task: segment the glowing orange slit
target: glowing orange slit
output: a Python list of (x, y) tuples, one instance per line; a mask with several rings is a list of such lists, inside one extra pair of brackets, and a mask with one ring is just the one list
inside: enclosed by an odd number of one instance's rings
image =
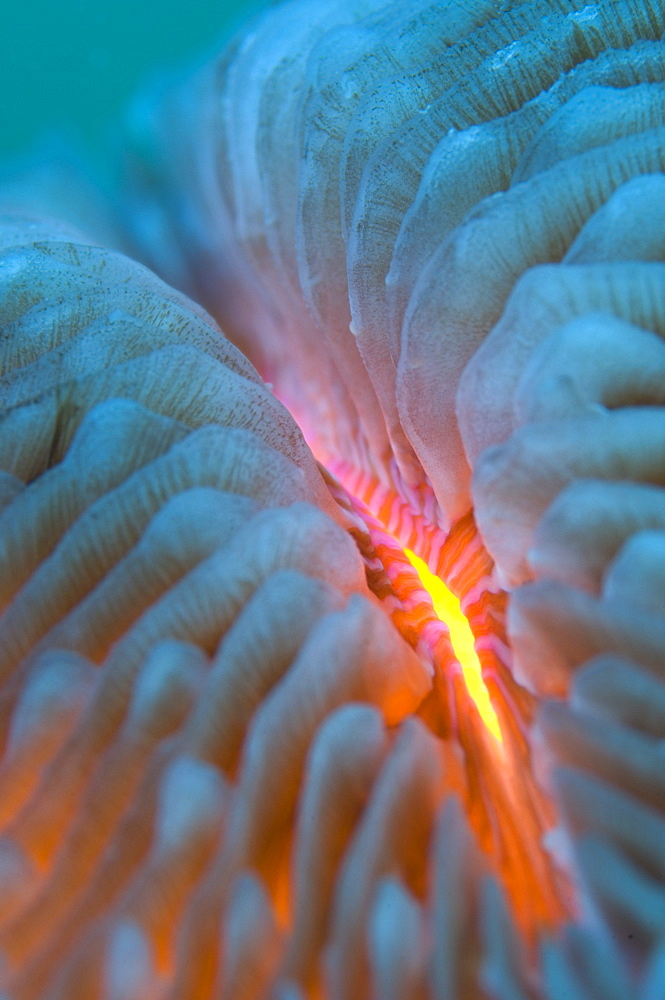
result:
[[(425, 655), (432, 658), (450, 674), (460, 671), (469, 697), (476, 707), (485, 727), (497, 746), (504, 743), (497, 713), (493, 707), (488, 689), (483, 678), (481, 664), (475, 648), (474, 634), (458, 599), (440, 577), (431, 572), (425, 561), (407, 546), (412, 544), (413, 530), (406, 546), (386, 527), (384, 507), (395, 510), (394, 498), (387, 497), (379, 517), (372, 512), (365, 501), (346, 488), (323, 467), (332, 492), (341, 507), (358, 517), (363, 529), (369, 533), (375, 564), (365, 555), (372, 588), (379, 596), (383, 597), (380, 576), (388, 577), (385, 582), (398, 606), (392, 609), (393, 620), (406, 639)], [(433, 652), (448, 644), (449, 654)], [(444, 533), (435, 528), (439, 537)]]
[(439, 619), (448, 626), (452, 645), (461, 667), (468, 692), (475, 704), (486, 727), (496, 740), (502, 743), (503, 739), (497, 714), (493, 708), (488, 690), (482, 677), (481, 665), (476, 652), (474, 637), (467, 619), (461, 609), (460, 602), (440, 578), (431, 573), (425, 562), (409, 549), (405, 549), (405, 553), (416, 571), (424, 588), (430, 595), (434, 609)]

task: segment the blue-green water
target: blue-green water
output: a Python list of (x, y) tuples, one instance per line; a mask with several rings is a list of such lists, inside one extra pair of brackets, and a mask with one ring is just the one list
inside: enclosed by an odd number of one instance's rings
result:
[(95, 151), (99, 150), (110, 124), (117, 121), (132, 94), (155, 73), (195, 58), (199, 52), (205, 52), (260, 4), (255, 0), (111, 0), (105, 3), (91, 3), (87, 0), (5, 0), (0, 18), (0, 159), (23, 151), (46, 131), (64, 129)]

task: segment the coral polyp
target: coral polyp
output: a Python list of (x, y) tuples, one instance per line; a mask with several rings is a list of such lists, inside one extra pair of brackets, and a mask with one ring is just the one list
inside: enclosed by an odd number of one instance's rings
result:
[(122, 186), (111, 225), (76, 175), (67, 175), (65, 200), (18, 183), (0, 190), (0, 991), (7, 1000), (650, 1000), (665, 994), (665, 822), (661, 770), (665, 720), (665, 354), (663, 199), (665, 192), (665, 3), (633, 0), (287, 1), (260, 14), (192, 77), (139, 101), (128, 117)]

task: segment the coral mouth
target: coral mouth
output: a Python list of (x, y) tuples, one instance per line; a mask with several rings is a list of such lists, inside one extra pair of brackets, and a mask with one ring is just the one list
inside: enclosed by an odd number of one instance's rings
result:
[[(478, 841), (505, 889), (524, 940), (533, 945), (539, 935), (573, 917), (577, 908), (570, 874), (543, 847), (557, 822), (555, 804), (534, 777), (530, 738), (537, 701), (512, 675), (510, 646), (505, 627), (509, 596), (496, 582), (494, 566), (475, 525), (472, 511), (456, 521), (448, 532), (432, 525), (394, 492), (368, 477), (350, 474), (348, 465), (341, 465), (341, 473), (356, 489), (363, 488), (363, 499), (351, 493), (338, 479), (322, 468), (328, 487), (339, 506), (353, 519), (351, 531), (364, 561), (368, 584), (405, 640), (433, 667), (433, 688), (416, 712), (436, 736), (458, 753), (459, 773), (450, 775), (448, 793), (460, 794)], [(457, 614), (465, 624), (472, 646), (464, 649), (464, 639), (452, 642), (450, 618)], [(427, 484), (421, 492), (430, 491), (432, 507), (437, 504)], [(422, 557), (409, 550), (409, 545), (420, 550)]]

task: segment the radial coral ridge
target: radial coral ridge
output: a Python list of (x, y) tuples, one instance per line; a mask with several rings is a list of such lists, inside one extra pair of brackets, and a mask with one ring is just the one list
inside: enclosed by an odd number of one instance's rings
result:
[[(107, 244), (112, 226), (88, 234), (47, 215), (44, 199), (4, 191), (0, 232), (0, 993), (9, 1000), (659, 1000), (665, 993), (665, 793), (661, 774), (665, 733), (665, 130), (665, 4), (654, 0), (409, 2), (290, 0), (257, 18), (187, 84), (136, 110), (126, 223), (146, 262), (212, 313)], [(461, 600), (497, 722), (491, 732), (471, 699), (456, 652), (405, 549), (414, 549)]]

